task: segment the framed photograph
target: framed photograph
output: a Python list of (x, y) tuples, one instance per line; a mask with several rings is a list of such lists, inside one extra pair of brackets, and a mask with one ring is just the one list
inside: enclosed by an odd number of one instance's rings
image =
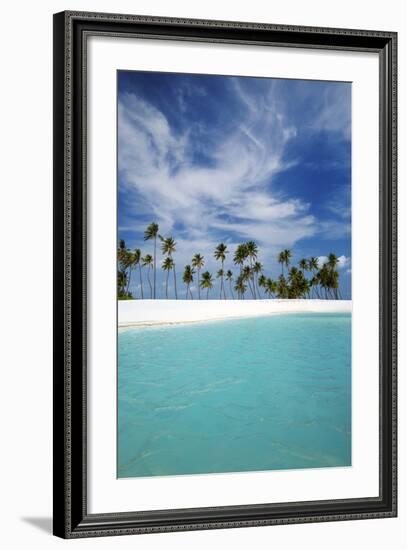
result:
[(391, 517), (397, 514), (396, 501), (396, 33), (76, 12), (65, 12), (54, 15), (54, 535), (67, 538)]

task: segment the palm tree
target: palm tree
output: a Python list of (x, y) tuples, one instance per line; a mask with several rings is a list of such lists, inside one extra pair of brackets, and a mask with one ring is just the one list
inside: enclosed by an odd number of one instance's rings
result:
[(206, 271), (202, 273), (200, 284), (201, 288), (203, 288), (207, 289), (207, 294), (206, 299), (208, 299), (209, 295), (209, 291), (213, 286), (213, 281), (212, 276), (209, 271)]
[(309, 259), (308, 266), (308, 270), (312, 272), (313, 276), (311, 279), (311, 294), (314, 287), (317, 298), (321, 298), (320, 297), (318, 289), (318, 278), (316, 277), (316, 273), (319, 268), (319, 261), (317, 257), (312, 257)]
[(253, 290), (253, 295), (255, 299), (257, 298), (256, 291), (255, 277), (254, 274), (253, 263), (257, 258), (258, 252), (258, 248), (257, 244), (253, 241), (248, 241), (246, 244), (247, 255), (249, 259), (251, 271), (251, 277)]
[(251, 259), (249, 260), (253, 260), (257, 259), (258, 252), (258, 248), (257, 244), (253, 241), (248, 241), (246, 244), (247, 256)]
[(247, 290), (247, 286), (242, 275), (239, 275), (237, 279), (236, 280), (235, 287), (234, 287), (238, 295), (239, 300), (240, 299), (244, 299), (246, 290)]
[(226, 273), (226, 280), (230, 281), (229, 282), (230, 290), (232, 298), (233, 300), (234, 298), (234, 296), (232, 286), (233, 274), (231, 270), (228, 270)]
[(303, 258), (303, 259), (300, 260), (298, 265), (304, 272), (309, 270), (309, 264), (308, 260)]
[(339, 261), (338, 257), (334, 253), (330, 253), (328, 257), (328, 265), (331, 269), (335, 269)]
[(117, 251), (117, 259), (119, 263), (122, 262), (128, 252), (125, 241), (124, 239), (120, 239), (119, 244)]
[(126, 285), (127, 281), (127, 274), (126, 272), (122, 270), (118, 270), (117, 273), (118, 296), (120, 298), (124, 297), (124, 289)]
[(128, 273), (126, 291), (126, 295), (129, 296), (129, 289), (131, 280), (131, 276), (133, 269), (135, 265), (136, 258), (135, 258), (134, 254), (129, 251), (127, 265), (128, 269)]
[(257, 284), (258, 282), (258, 288), (259, 298), (260, 296), (260, 288), (264, 288), (265, 289), (265, 293), (267, 293), (267, 279), (264, 274), (261, 274), (258, 279)]
[(162, 264), (162, 269), (167, 272), (166, 273), (166, 297), (168, 300), (168, 286), (169, 272), (174, 268), (174, 264), (173, 259), (169, 256), (167, 256), (164, 260)]
[(240, 273), (242, 273), (242, 271), (244, 263), (248, 256), (246, 243), (243, 243), (238, 245), (235, 251), (233, 260), (235, 265), (238, 265), (240, 268)]
[(341, 294), (339, 288), (339, 272), (335, 270), (335, 271), (332, 272), (331, 279), (331, 287), (333, 290), (335, 299), (341, 299)]
[(289, 288), (286, 280), (284, 276), (284, 275), (281, 274), (278, 279), (276, 283), (276, 287), (277, 297), (280, 298), (289, 298)]
[(253, 289), (251, 285), (252, 273), (252, 269), (249, 265), (245, 265), (242, 270), (241, 274), (242, 280), (243, 282), (247, 282), (253, 298), (255, 298), (255, 294)]
[(317, 273), (315, 277), (324, 293), (325, 299), (333, 298), (338, 300), (339, 296), (339, 274), (335, 267), (340, 263), (336, 255), (331, 252), (328, 257), (328, 261), (324, 263)]
[(313, 272), (314, 273), (319, 267), (319, 261), (317, 257), (311, 257), (309, 261), (309, 270)]
[[(172, 259), (173, 259), (172, 255), (176, 252), (176, 244), (175, 240), (171, 237), (163, 238), (165, 237), (160, 236), (159, 237), (161, 241), (161, 247), (162, 253), (167, 255)], [(177, 295), (176, 274), (175, 266), (175, 262), (173, 262), (173, 268), (174, 282), (175, 298), (178, 299)]]
[(336, 270), (337, 264), (338, 266), (339, 260), (335, 253), (330, 253), (328, 256), (328, 267), (330, 271), (329, 276), (328, 285), (329, 283), (329, 290), (333, 290), (333, 298), (338, 299), (339, 284), (338, 282), (339, 278), (339, 274)]
[(142, 274), (141, 267), (141, 250), (137, 248), (133, 251), (134, 266), (138, 266), (139, 270), (139, 275), (141, 294), (141, 299), (144, 299), (143, 290)]
[(259, 274), (261, 274), (263, 269), (263, 265), (258, 261), (257, 261), (253, 264), (254, 284), (255, 288), (257, 289), (258, 296), (260, 299), (259, 279)]
[(284, 264), (288, 269), (288, 266), (290, 262), (292, 254), (290, 250), (286, 249), (285, 248), (278, 256), (278, 262), (281, 263), (282, 267), (282, 275), (284, 275)]
[(150, 289), (150, 299), (152, 299), (153, 295), (153, 290), (150, 278), (150, 271), (151, 267), (154, 267), (153, 258), (149, 253), (142, 258), (141, 259), (143, 267), (148, 267), (147, 276)]
[[(223, 280), (225, 274), (224, 269), (223, 270), (222, 268), (218, 270), (216, 274), (216, 278), (220, 278), (221, 279), (221, 283), (220, 298), (222, 298), (222, 290), (224, 291), (224, 289), (222, 289), (222, 284)], [(226, 295), (224, 295), (225, 300), (226, 299)]]
[(318, 292), (319, 281), (318, 277), (315, 275), (313, 275), (309, 283), (311, 291), (311, 297), (314, 290), (315, 288), (315, 293), (317, 298), (320, 299), (319, 290)]
[(224, 262), (226, 258), (226, 254), (228, 253), (227, 249), (227, 245), (223, 244), (225, 243), (221, 243), (216, 247), (215, 251), (214, 256), (216, 260), (221, 261), (221, 268), (218, 272), (221, 279), (220, 296), (221, 299), (222, 297), (222, 293), (223, 291), (224, 299), (226, 299), (226, 294), (224, 288), (223, 280), (224, 272)]
[(128, 291), (130, 272), (133, 260), (133, 256), (129, 249), (126, 246), (125, 241), (121, 238), (117, 252), (117, 262), (118, 266), (117, 281), (118, 288), (117, 289), (117, 294), (119, 298), (130, 297)]
[(307, 280), (304, 275), (303, 271), (298, 269), (292, 266), (289, 272), (288, 278), (290, 285), (288, 290), (289, 292), (289, 298), (304, 298), (308, 294), (309, 290), (309, 284)]
[(298, 297), (299, 288), (298, 287), (298, 277), (299, 271), (296, 267), (292, 266), (288, 274), (288, 280), (290, 284), (288, 291), (289, 293), (289, 297), (294, 298)]
[(277, 283), (273, 280), (271, 278), (267, 278), (265, 284), (265, 291), (270, 297), (273, 296), (273, 298), (277, 290)]
[(188, 291), (192, 300), (192, 293), (190, 289), (190, 285), (193, 281), (193, 275), (195, 272), (191, 267), (190, 265), (186, 265), (184, 269), (183, 278), (183, 282), (187, 285), (186, 294), (186, 300), (188, 297)]
[(192, 261), (192, 267), (196, 269), (197, 270), (198, 286), (198, 296), (200, 300), (200, 271), (201, 269), (204, 265), (204, 257), (198, 253), (193, 256)]
[[(265, 276), (262, 265), (258, 259), (258, 246), (253, 240), (237, 245), (233, 257), (234, 264), (239, 266), (239, 274), (236, 279), (231, 270), (225, 271), (225, 262), (228, 252), (226, 244), (221, 243), (215, 248), (214, 256), (221, 264), (216, 274), (220, 281), (220, 298), (227, 299), (225, 281), (229, 281), (230, 295), (235, 299), (233, 290), (237, 290), (237, 299), (244, 299), (248, 287), (254, 299), (265, 297), (292, 298), (310, 298), (341, 299), (339, 279), (341, 274), (338, 269), (339, 257), (331, 251), (325, 263), (320, 267), (318, 257), (302, 258), (298, 263), (298, 267), (291, 265), (292, 252), (286, 248), (278, 256), (278, 261), (281, 265), (281, 274), (276, 281)], [(166, 273), (166, 296), (168, 300), (168, 288), (170, 273), (173, 269), (175, 298), (177, 299), (177, 281), (174, 256), (176, 249), (176, 243), (173, 237), (165, 238), (158, 234), (159, 227), (157, 223), (150, 223), (144, 233), (144, 240), (154, 239), (154, 255), (148, 254), (142, 257), (139, 247), (132, 251), (126, 247), (125, 240), (120, 238), (117, 249), (117, 299), (133, 299), (131, 288), (133, 270), (138, 266), (140, 283), (141, 299), (144, 299), (142, 267), (147, 267), (147, 277), (150, 290), (150, 299), (157, 298), (156, 275), (156, 246), (157, 236), (161, 239), (161, 251), (165, 256), (162, 263), (162, 268)], [(197, 273), (198, 281), (198, 295), (200, 300), (200, 289), (206, 289), (206, 299), (209, 299), (209, 291), (214, 287), (214, 277), (207, 271), (200, 275), (205, 263), (202, 254), (194, 254), (190, 265), (185, 266), (183, 273), (183, 281), (187, 285), (186, 298), (193, 298), (191, 288), (194, 274)], [(153, 269), (154, 281), (152, 284), (150, 273)]]
[(144, 233), (144, 239), (145, 241), (149, 240), (154, 239), (154, 257), (153, 261), (154, 285), (154, 291), (153, 296), (155, 300), (156, 296), (156, 242), (159, 229), (159, 225), (157, 223), (153, 222), (147, 226), (147, 227)]

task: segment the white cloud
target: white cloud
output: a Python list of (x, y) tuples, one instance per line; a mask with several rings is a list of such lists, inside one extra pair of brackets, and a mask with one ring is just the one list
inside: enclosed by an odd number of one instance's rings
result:
[[(134, 94), (124, 94), (119, 103), (119, 167), (122, 185), (128, 190), (136, 190), (138, 194), (133, 206), (138, 213), (140, 208), (158, 222), (162, 234), (173, 234), (175, 225), (188, 228), (188, 233), (176, 232), (180, 250), (189, 255), (198, 251), (212, 253), (224, 230), (225, 240), (233, 231), (237, 239), (254, 239), (263, 247), (289, 247), (302, 238), (314, 235), (318, 229), (317, 221), (309, 213), (309, 205), (299, 200), (282, 198), (272, 193), (273, 179), (277, 173), (290, 167), (282, 159), (287, 142), (295, 136), (296, 129), (288, 125), (271, 100), (266, 97), (261, 105), (253, 105), (253, 98), (235, 85), (242, 107), (242, 114), (231, 132), (218, 138), (218, 142), (212, 147), (211, 162), (208, 166), (199, 166), (193, 160), (196, 137), (190, 129), (181, 134), (175, 134), (163, 113)], [(200, 133), (210, 134), (211, 128), (201, 129)], [(202, 135), (204, 141), (208, 135)]]
[(347, 221), (327, 220), (319, 222), (319, 232), (325, 237), (331, 239), (339, 239), (348, 236), (351, 232), (351, 224), (350, 220)]
[(339, 134), (345, 139), (349, 140), (351, 137), (351, 120), (350, 97), (349, 93), (337, 93), (337, 90), (327, 87), (324, 92), (319, 112), (313, 121), (312, 128), (317, 131), (322, 131), (335, 132)]
[(350, 264), (350, 258), (343, 255), (342, 255), (338, 257), (338, 265), (339, 269), (344, 269), (344, 268), (349, 266)]
[[(346, 257), (345, 255), (342, 255), (338, 257), (338, 263), (337, 265), (338, 269), (342, 269), (346, 268), (350, 266), (351, 261), (350, 257)], [(328, 256), (320, 256), (319, 255), (318, 260), (319, 268), (320, 266), (321, 268), (324, 263), (328, 262)], [(350, 269), (348, 269), (347, 272), (350, 272)]]
[(328, 261), (328, 257), (326, 256), (320, 256), (316, 259), (318, 259), (318, 266), (321, 267)]

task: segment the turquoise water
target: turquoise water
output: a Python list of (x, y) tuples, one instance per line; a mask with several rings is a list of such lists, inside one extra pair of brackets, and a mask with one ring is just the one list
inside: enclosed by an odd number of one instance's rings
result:
[(341, 466), (351, 466), (351, 314), (291, 314), (251, 319), (222, 321), (163, 327), (128, 329), (118, 332), (118, 477), (151, 476)]

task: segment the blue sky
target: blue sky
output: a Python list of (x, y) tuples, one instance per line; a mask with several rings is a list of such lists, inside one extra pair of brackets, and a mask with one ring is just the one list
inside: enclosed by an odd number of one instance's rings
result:
[[(152, 243), (143, 241), (143, 232), (148, 223), (155, 221), (160, 225), (160, 234), (173, 236), (177, 243), (176, 263), (181, 297), (186, 297), (180, 274), (196, 252), (204, 255), (207, 269), (215, 274), (219, 266), (213, 257), (213, 250), (218, 243), (225, 242), (230, 250), (225, 268), (233, 268), (233, 251), (238, 243), (255, 239), (260, 249), (259, 259), (267, 276), (277, 277), (281, 270), (277, 262), (277, 253), (286, 247), (292, 250), (294, 263), (304, 257), (323, 257), (334, 251), (340, 258), (340, 285), (343, 298), (351, 298), (351, 83), (147, 72), (118, 71), (118, 239), (124, 238), (129, 248), (141, 248), (143, 254), (152, 253)], [(164, 297), (164, 279), (161, 270), (157, 270), (157, 297)], [(218, 283), (211, 293), (213, 298), (218, 298)], [(133, 294), (139, 296), (139, 290), (134, 279)], [(159, 253), (157, 263), (161, 265), (162, 257)]]

